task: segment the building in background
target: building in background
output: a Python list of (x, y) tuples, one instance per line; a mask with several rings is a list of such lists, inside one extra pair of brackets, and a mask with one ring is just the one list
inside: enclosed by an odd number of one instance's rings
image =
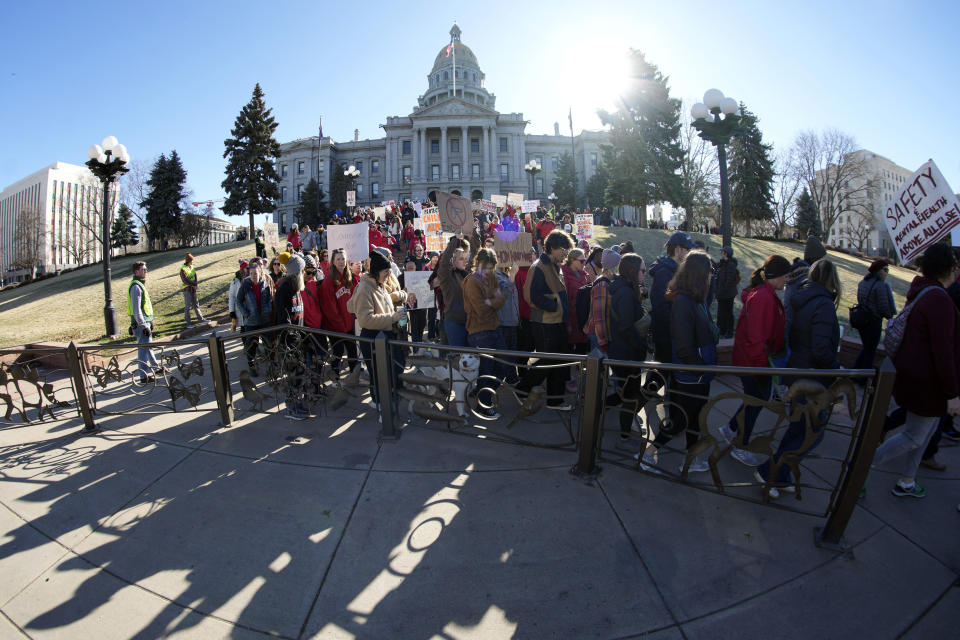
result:
[[(495, 109), (496, 97), (485, 87), (485, 77), (472, 50), (461, 42), (459, 26), (454, 25), (450, 32), (452, 47), (442, 46), (427, 77), (428, 87), (408, 116), (387, 116), (383, 138), (360, 140), (357, 132), (351, 142), (334, 142), (330, 137), (307, 137), (282, 144), (278, 170), (281, 196), (273, 219), (283, 231), (292, 225), (301, 193), (311, 178), (316, 178), (324, 193), (329, 195), (332, 173), (337, 164), (357, 167), (356, 196), (358, 206), (380, 205), (381, 201), (434, 198), (437, 190), (459, 194), (474, 200), (514, 192), (547, 203), (562, 155), (571, 152), (574, 156), (580, 195), (601, 160), (601, 145), (607, 142), (607, 133), (585, 131), (573, 138), (560, 134), (559, 124), (554, 124), (554, 135), (528, 135), (522, 113), (500, 113)], [(523, 167), (534, 158), (543, 168), (532, 180)]]
[[(101, 229), (102, 189), (100, 181), (85, 167), (58, 161), (6, 187), (0, 194), (0, 265), (5, 281), (14, 281), (96, 262), (102, 259)], [(116, 214), (118, 204), (115, 197), (111, 211)]]

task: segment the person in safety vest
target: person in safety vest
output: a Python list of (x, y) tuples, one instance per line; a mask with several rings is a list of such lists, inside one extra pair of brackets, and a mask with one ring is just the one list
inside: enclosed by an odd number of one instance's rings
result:
[(147, 272), (146, 262), (138, 261), (133, 264), (133, 277), (128, 288), (127, 303), (127, 312), (131, 319), (130, 331), (136, 338), (139, 345), (137, 358), (138, 362), (138, 382), (143, 383), (154, 381), (154, 372), (159, 366), (155, 356), (149, 346), (143, 346), (150, 344), (153, 327), (153, 308), (145, 283)]
[(180, 277), (182, 285), (181, 290), (183, 294), (184, 302), (184, 314), (185, 328), (189, 329), (195, 326), (191, 322), (191, 309), (198, 318), (198, 323), (206, 323), (200, 311), (197, 296), (197, 287), (198, 279), (196, 271), (193, 265), (194, 258), (189, 252), (185, 256), (185, 261), (180, 270)]

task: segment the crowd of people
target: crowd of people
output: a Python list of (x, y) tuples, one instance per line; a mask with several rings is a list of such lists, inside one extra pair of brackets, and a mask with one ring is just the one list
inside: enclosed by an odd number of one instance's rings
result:
[[(770, 255), (741, 288), (740, 269), (731, 247), (722, 247), (717, 261), (685, 232), (674, 232), (650, 268), (629, 242), (605, 248), (571, 236), (571, 216), (547, 212), (523, 223), (534, 239), (524, 267), (499, 261), (491, 238), (515, 212), (479, 217), (473, 236), (452, 235), (441, 253), (428, 250), (406, 207), (377, 222), (368, 211), (346, 219), (370, 223), (370, 252), (360, 260), (338, 248), (328, 251), (324, 229), (291, 228), (285, 250), (268, 261), (257, 240), (257, 256), (241, 261), (230, 289), (229, 312), (240, 330), (248, 333), (273, 325), (304, 326), (368, 338), (384, 333), (388, 338), (484, 349), (556, 354), (585, 354), (595, 348), (614, 361), (652, 361), (690, 365), (690, 371), (656, 372), (641, 380), (640, 368), (613, 366), (615, 387), (605, 401), (620, 408), (620, 437), (615, 446), (654, 469), (660, 448), (682, 432), (689, 452), (701, 437), (699, 415), (709, 396), (712, 374), (701, 367), (717, 364), (718, 341), (732, 337), (732, 364), (758, 370), (740, 377), (745, 395), (767, 402), (775, 390), (765, 367), (839, 370), (840, 327), (837, 311), (843, 291), (838, 270), (815, 235), (808, 239), (802, 259)], [(878, 460), (901, 459), (902, 473), (893, 494), (922, 497), (925, 491), (915, 484), (916, 467), (943, 468), (935, 457), (939, 437), (959, 438), (951, 417), (960, 414), (960, 254), (938, 243), (927, 249), (907, 297), (911, 320), (893, 361), (899, 372), (893, 392), (898, 408), (888, 421), (890, 428), (905, 427), (878, 450)], [(749, 448), (761, 407), (749, 402), (718, 430), (731, 445), (731, 457), (751, 468), (773, 497), (793, 487), (790, 466), (782, 463), (785, 454), (806, 455), (821, 439), (831, 412), (798, 412), (771, 457)], [(481, 358), (479, 375), (513, 384), (519, 398), (543, 397), (551, 410), (571, 411), (569, 397), (580, 389), (575, 366), (537, 367), (532, 355), (529, 359)], [(897, 316), (890, 286), (885, 280), (890, 265), (880, 259), (871, 264), (857, 291), (858, 304), (868, 311), (870, 320), (858, 328), (864, 345), (856, 367), (873, 368), (883, 320)], [(329, 363), (336, 373), (364, 366), (374, 381), (371, 343), (343, 338), (329, 342)], [(651, 442), (631, 437), (648, 393), (659, 387), (674, 408)], [(149, 297), (135, 264), (130, 311), (139, 338), (149, 338)], [(433, 300), (419, 302), (405, 287), (404, 273), (427, 270)], [(259, 377), (256, 353), (265, 333), (244, 339), (250, 376)], [(829, 385), (831, 378), (812, 379), (822, 387), (798, 386), (789, 401), (802, 408), (815, 391)], [(189, 268), (182, 271), (186, 314), (196, 298)], [(285, 416), (299, 420), (309, 416), (305, 404), (290, 397)], [(707, 459), (697, 456), (686, 470), (692, 473), (708, 471)], [(478, 403), (476, 411), (492, 418), (499, 417), (492, 403)], [(395, 357), (390, 374), (397, 386), (403, 355)], [(738, 320), (734, 318), (733, 303), (738, 294), (742, 303)], [(717, 300), (716, 323), (710, 310)], [(370, 385), (376, 403), (377, 384)]]

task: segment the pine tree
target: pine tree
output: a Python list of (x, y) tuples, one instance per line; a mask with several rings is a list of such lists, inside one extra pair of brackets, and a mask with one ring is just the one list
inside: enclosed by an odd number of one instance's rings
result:
[(182, 204), (186, 197), (184, 190), (186, 179), (186, 174), (179, 157), (174, 149), (169, 158), (162, 154), (155, 163), (147, 183), (149, 190), (147, 198), (139, 204), (146, 210), (148, 234), (151, 245), (155, 246), (160, 240), (177, 234), (182, 223)]
[(329, 208), (332, 213), (339, 210), (343, 213), (347, 213), (346, 198), (346, 191), (350, 190), (351, 185), (353, 180), (343, 175), (346, 168), (342, 163), (336, 163), (331, 177), (329, 197), (330, 195), (330, 203)]
[(295, 213), (296, 218), (301, 228), (306, 225), (314, 229), (320, 224), (326, 225), (328, 221), (329, 213), (324, 202), (324, 194), (315, 179), (311, 179), (302, 191), (299, 203)]
[(126, 204), (120, 203), (118, 210), (118, 214), (112, 225), (110, 237), (112, 248), (123, 248), (126, 255), (128, 246), (137, 244), (139, 241), (139, 236), (137, 232), (132, 210)]
[(594, 173), (587, 182), (585, 191), (589, 206), (594, 210), (602, 208), (606, 206), (606, 191), (609, 180), (609, 173), (605, 164), (601, 162), (598, 164)]
[(647, 227), (646, 207), (649, 203), (667, 201), (679, 206), (682, 194), (682, 185), (678, 172), (681, 167), (684, 154), (680, 142), (680, 101), (670, 97), (667, 80), (654, 65), (648, 62), (641, 51), (631, 50), (630, 58), (631, 74), (631, 86), (621, 98), (621, 107), (614, 112), (599, 111), (601, 121), (609, 127), (611, 146), (606, 158), (610, 173), (606, 193), (608, 205), (632, 205), (640, 210), (640, 226)]
[(805, 238), (808, 234), (812, 233), (819, 237), (821, 234), (821, 225), (819, 213), (815, 203), (811, 195), (805, 186), (797, 201), (796, 228), (801, 239)]
[(257, 82), (250, 102), (242, 108), (231, 131), (231, 137), (225, 140), (224, 158), (228, 158), (226, 169), (226, 179), (221, 183), (227, 194), (222, 210), (229, 215), (249, 214), (250, 237), (255, 236), (254, 215), (273, 211), (280, 195), (279, 180), (274, 164), (280, 155), (280, 144), (272, 137), (278, 125), (272, 115), (272, 109), (266, 108), (263, 91)]
[(559, 162), (557, 172), (552, 187), (553, 192), (556, 196), (556, 203), (560, 206), (575, 207), (577, 198), (576, 189), (577, 184), (576, 179), (575, 168), (572, 156), (568, 153), (564, 153)]
[(740, 109), (741, 113), (740, 134), (734, 137), (730, 145), (729, 170), (729, 179), (731, 187), (731, 215), (733, 219), (744, 222), (749, 236), (751, 225), (755, 221), (770, 220), (774, 218), (773, 203), (773, 183), (775, 174), (771, 157), (772, 146), (763, 142), (762, 134), (757, 125), (758, 119), (741, 101)]

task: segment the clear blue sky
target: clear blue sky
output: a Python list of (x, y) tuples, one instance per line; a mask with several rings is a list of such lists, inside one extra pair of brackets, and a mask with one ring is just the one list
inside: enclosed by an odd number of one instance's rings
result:
[(691, 103), (713, 86), (742, 101), (759, 116), (764, 136), (778, 149), (788, 147), (798, 130), (835, 127), (854, 136), (859, 144), (912, 170), (933, 157), (956, 192), (960, 190), (960, 144), (957, 31), (960, 3), (949, 0), (920, 3), (887, 0), (811, 2), (604, 2), (487, 2), (455, 7), (449, 2), (267, 2), (174, 0), (160, 3), (16, 2), (4, 9), (5, 34), (0, 43), (0, 110), (6, 151), (0, 161), (0, 188), (56, 160), (82, 164), (88, 146), (109, 134), (117, 136), (135, 158), (149, 159), (175, 148), (181, 156), (197, 201), (222, 197), (223, 141), (258, 81), (279, 124), (278, 141), (315, 135), (320, 115), (325, 134), (344, 142), (359, 128), (361, 138), (379, 138), (386, 115), (408, 115), (427, 86), (426, 76), (455, 18), (481, 66), (501, 112), (523, 112), (531, 133), (550, 133), (556, 120), (565, 132), (568, 105), (572, 105), (575, 129), (601, 127), (594, 110), (609, 103), (615, 68), (627, 47), (641, 49), (669, 78), (673, 95)]

